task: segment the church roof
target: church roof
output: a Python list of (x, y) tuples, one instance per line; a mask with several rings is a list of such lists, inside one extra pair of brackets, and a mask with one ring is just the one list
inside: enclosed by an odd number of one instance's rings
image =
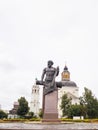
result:
[(73, 87), (77, 87), (76, 83), (72, 81), (62, 81), (63, 88), (64, 86)]
[(64, 70), (66, 71), (67, 70), (68, 72), (68, 68), (65, 64)]

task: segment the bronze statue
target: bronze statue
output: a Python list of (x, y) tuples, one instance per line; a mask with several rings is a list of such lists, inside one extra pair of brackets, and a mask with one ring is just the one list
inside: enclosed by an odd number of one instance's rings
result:
[[(52, 67), (53, 63), (53, 61), (49, 60), (47, 64), (47, 66), (48, 67), (44, 68), (41, 78), (41, 81), (38, 81), (37, 79), (36, 83), (40, 85), (44, 85), (43, 94), (45, 95), (54, 91), (57, 90), (58, 85), (57, 84), (55, 81), (56, 76), (58, 76), (59, 72), (59, 67), (56, 68)], [(45, 81), (44, 79), (45, 76)], [(59, 86), (60, 88), (60, 85)]]
[[(43, 110), (42, 108), (43, 112), (43, 120), (41, 121), (46, 122), (59, 122), (60, 120), (58, 118), (58, 108), (57, 110), (58, 102), (58, 87), (61, 88), (62, 86), (62, 82), (56, 82), (55, 79), (57, 75), (58, 77), (59, 71), (59, 67), (56, 68), (52, 67), (53, 63), (53, 61), (49, 60), (47, 64), (47, 67), (43, 69), (43, 71), (40, 82), (39, 80), (36, 80), (36, 84), (45, 86), (43, 88), (43, 108), (42, 106)], [(53, 101), (52, 105), (51, 102), (51, 101)]]

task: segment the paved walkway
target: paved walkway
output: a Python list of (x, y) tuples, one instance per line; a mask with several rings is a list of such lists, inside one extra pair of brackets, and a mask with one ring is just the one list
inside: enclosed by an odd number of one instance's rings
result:
[(35, 123), (0, 123), (0, 129), (6, 129), (4, 130), (9, 129), (13, 130), (12, 129), (14, 130), (17, 129), (19, 130), (20, 129), (24, 129), (27, 130), (25, 129), (32, 130), (30, 129), (35, 130), (75, 130), (79, 129), (84, 130), (93, 130), (98, 129), (98, 124), (96, 123), (72, 123), (58, 124), (49, 124)]

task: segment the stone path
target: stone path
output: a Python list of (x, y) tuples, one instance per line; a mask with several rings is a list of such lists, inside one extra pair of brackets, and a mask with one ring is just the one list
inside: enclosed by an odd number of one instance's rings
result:
[(9, 129), (13, 130), (17, 129), (20, 130), (18, 129), (23, 129), (27, 130), (25, 129), (32, 130), (30, 129), (35, 130), (75, 130), (79, 129), (84, 130), (93, 130), (98, 129), (98, 124), (96, 123), (73, 123), (59, 124), (46, 124), (38, 123), (40, 124), (34, 123), (0, 123), (0, 129), (5, 129), (3, 130)]

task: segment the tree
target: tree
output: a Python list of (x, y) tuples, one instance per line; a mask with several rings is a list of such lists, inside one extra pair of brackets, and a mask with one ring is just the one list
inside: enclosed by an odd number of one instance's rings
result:
[(62, 96), (61, 103), (61, 107), (60, 105), (62, 112), (63, 115), (61, 116), (65, 116), (68, 115), (68, 111), (71, 105), (71, 98), (69, 98), (68, 99), (67, 94), (65, 94)]
[(22, 98), (18, 99), (19, 105), (17, 112), (17, 114), (23, 117), (24, 116), (28, 113), (29, 110), (28, 103), (25, 98), (26, 97), (20, 97)]
[(68, 111), (68, 117), (71, 118), (74, 116), (83, 116), (83, 110), (82, 112), (83, 108), (80, 104), (74, 104), (72, 105), (71, 105)]
[(85, 115), (83, 115), (87, 118), (98, 118), (98, 102), (97, 97), (96, 99), (92, 93), (93, 92), (85, 87), (84, 90), (83, 97), (80, 97), (80, 103), (83, 107), (84, 109), (85, 107)]
[(35, 117), (34, 116), (34, 112), (29, 112), (28, 114), (30, 117), (31, 118)]
[(35, 117), (34, 112), (28, 112), (25, 116), (24, 114), (24, 118), (29, 119), (34, 118)]
[(7, 113), (3, 112), (5, 111), (0, 110), (0, 119), (7, 118)]
[(43, 112), (41, 108), (39, 112), (39, 117), (42, 118), (43, 116)]

